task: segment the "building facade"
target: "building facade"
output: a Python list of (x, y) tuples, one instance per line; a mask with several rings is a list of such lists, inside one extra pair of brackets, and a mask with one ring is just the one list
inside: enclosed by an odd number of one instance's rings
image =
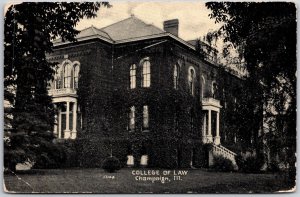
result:
[[(239, 100), (238, 90), (243, 89), (244, 80), (223, 69), (217, 62), (217, 51), (197, 41), (184, 41), (178, 37), (178, 20), (164, 21), (164, 31), (133, 16), (129, 18), (100, 29), (93, 27), (82, 30), (77, 37), (77, 42), (71, 43), (58, 40), (54, 41), (54, 52), (48, 55), (48, 61), (58, 62), (54, 78), (49, 89), (49, 93), (57, 110), (54, 134), (59, 139), (72, 140), (78, 144), (77, 148), (80, 166), (99, 166), (104, 158), (112, 154), (119, 158), (124, 165), (167, 167), (206, 167), (211, 161), (210, 154), (215, 155), (220, 154), (234, 161), (235, 154), (223, 145), (234, 145), (238, 139), (238, 133), (230, 131), (230, 126), (224, 117), (228, 109), (232, 109)], [(197, 46), (204, 46), (204, 55), (197, 50)], [(213, 148), (208, 152), (206, 144), (210, 144)]]

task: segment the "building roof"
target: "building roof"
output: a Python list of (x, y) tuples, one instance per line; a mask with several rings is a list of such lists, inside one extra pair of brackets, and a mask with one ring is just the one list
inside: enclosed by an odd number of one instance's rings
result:
[(162, 34), (167, 33), (151, 24), (147, 24), (134, 16), (132, 16), (128, 18), (99, 29), (93, 26), (84, 29), (80, 31), (80, 33), (75, 37), (78, 39), (89, 37), (93, 37), (96, 36), (104, 38), (111, 41), (116, 42), (122, 40), (129, 40), (129, 39), (145, 37), (153, 35)]
[[(168, 36), (176, 40), (192, 49), (196, 49), (192, 45), (181, 39), (180, 38), (157, 27), (152, 24), (148, 24), (134, 16), (125, 19), (107, 26), (100, 29), (93, 26), (87, 28), (80, 31), (80, 32), (76, 37), (77, 41), (90, 40), (88, 39), (98, 38), (106, 41), (110, 43), (122, 43), (141, 40), (155, 38)], [(63, 42), (59, 39), (53, 41), (55, 46), (62, 45), (70, 43), (71, 42)]]
[(101, 30), (105, 32), (110, 36), (112, 40), (117, 41), (122, 40), (126, 40), (134, 38), (146, 37), (147, 36), (165, 33), (166, 32), (158, 28), (151, 24), (147, 24), (134, 16), (131, 16), (131, 17), (118, 22), (103, 28)]
[(100, 29), (97, 28), (93, 26), (91, 26), (91, 27), (81, 30), (79, 34), (78, 33), (77, 38), (87, 37), (93, 35), (98, 35), (110, 40), (111, 40), (110, 36), (105, 32)]
[[(97, 28), (93, 26), (86, 28), (80, 31), (78, 35), (76, 37), (77, 40), (84, 40), (88, 39), (95, 38), (95, 37), (100, 38), (109, 42), (111, 42), (113, 41), (108, 34), (100, 29)], [(66, 42), (62, 42), (62, 39), (60, 38), (53, 41), (54, 45), (56, 45), (60, 43), (71, 43), (67, 41)]]

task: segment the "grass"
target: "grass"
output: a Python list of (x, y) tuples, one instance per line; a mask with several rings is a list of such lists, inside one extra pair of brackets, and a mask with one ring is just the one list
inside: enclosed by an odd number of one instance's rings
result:
[[(62, 169), (40, 170), (34, 170), (27, 172), (20, 172), (15, 175), (11, 174), (4, 174), (5, 189), (7, 192), (26, 193), (36, 192), (39, 193), (94, 193), (270, 193), (291, 189), (285, 184), (286, 180), (285, 175), (281, 174), (255, 174), (233, 173), (210, 172), (203, 170), (188, 170), (187, 176), (181, 176), (181, 181), (173, 181), (173, 176), (167, 176), (172, 180), (166, 183), (146, 181), (136, 181), (135, 176), (131, 174), (134, 169), (126, 168), (114, 173), (108, 173), (101, 169)], [(109, 178), (104, 176), (113, 176), (115, 179)], [(160, 170), (161, 175), (164, 170)]]

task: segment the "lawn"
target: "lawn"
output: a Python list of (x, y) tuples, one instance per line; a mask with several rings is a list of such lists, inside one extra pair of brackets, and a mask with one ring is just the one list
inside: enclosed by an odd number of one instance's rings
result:
[[(181, 175), (180, 180), (174, 180), (174, 173), (172, 169), (171, 174), (163, 177), (169, 178), (163, 183), (159, 180), (152, 182), (151, 180), (143, 181), (144, 180), (137, 181), (135, 175), (132, 175), (132, 171), (137, 169), (126, 168), (114, 173), (108, 173), (101, 169), (68, 169), (34, 170), (27, 172), (20, 172), (15, 175), (9, 174), (4, 174), (5, 190), (9, 192), (26, 193), (36, 192), (51, 193), (136, 193), (262, 193), (271, 193), (289, 189), (285, 183), (286, 177), (281, 174), (254, 174), (232, 173), (226, 173), (212, 172), (196, 169), (189, 169), (187, 175)], [(160, 177), (156, 175), (146, 175), (140, 177)], [(159, 170), (159, 175), (161, 175), (168, 170)], [(175, 171), (176, 175), (178, 175), (178, 170)], [(141, 169), (147, 171), (150, 169)]]

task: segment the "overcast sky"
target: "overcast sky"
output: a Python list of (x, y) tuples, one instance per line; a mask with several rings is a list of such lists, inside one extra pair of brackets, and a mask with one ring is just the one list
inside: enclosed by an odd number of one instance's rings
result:
[(162, 29), (163, 29), (163, 21), (176, 18), (179, 19), (179, 37), (188, 40), (193, 39), (204, 36), (208, 31), (218, 29), (220, 26), (220, 24), (215, 24), (213, 20), (209, 19), (208, 13), (209, 15), (210, 11), (205, 6), (204, 2), (112, 2), (113, 7), (109, 8), (100, 8), (100, 11), (98, 11), (98, 17), (94, 19), (83, 19), (78, 23), (77, 28), (79, 31), (92, 25), (96, 27), (101, 28), (129, 17), (132, 14), (139, 18), (147, 23), (152, 24)]

